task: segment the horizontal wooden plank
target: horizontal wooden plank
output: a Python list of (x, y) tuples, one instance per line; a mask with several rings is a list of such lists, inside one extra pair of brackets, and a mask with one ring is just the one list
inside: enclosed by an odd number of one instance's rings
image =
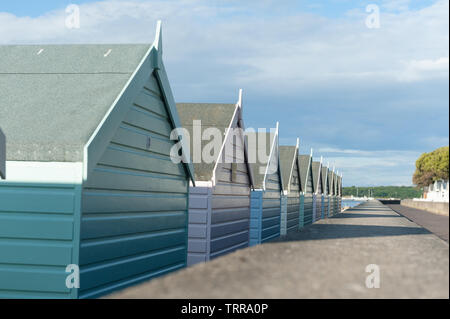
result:
[(23, 187), (19, 188), (11, 187), (5, 187), (0, 185), (0, 211), (7, 212), (19, 212), (42, 213), (50, 213), (73, 214), (75, 200), (74, 189), (62, 189), (41, 187), (31, 188)]
[(167, 120), (140, 109), (141, 108), (131, 107), (124, 120), (124, 123), (130, 124), (137, 127), (159, 134), (162, 136), (169, 138), (172, 128), (170, 124)]
[(226, 235), (237, 233), (244, 231), (248, 231), (249, 227), (249, 221), (250, 220), (246, 219), (244, 220), (236, 221), (218, 224), (216, 224), (211, 226), (211, 237), (212, 239)]
[(207, 235), (207, 226), (206, 224), (200, 225), (202, 224), (189, 224), (188, 231), (189, 240), (190, 239), (206, 239)]
[(280, 208), (281, 206), (281, 202), (279, 198), (264, 198), (263, 201), (263, 207), (264, 209), (269, 208)]
[(265, 190), (264, 193), (263, 197), (266, 202), (266, 199), (278, 199), (278, 202), (281, 197), (281, 195), (280, 191), (276, 190)]
[(25, 291), (29, 293), (36, 292), (53, 293), (51, 292), (60, 293), (70, 293), (70, 289), (65, 286), (66, 279), (68, 275), (65, 271), (66, 266), (55, 269), (46, 269), (42, 267), (38, 268), (20, 265), (0, 265), (0, 290)]
[(133, 256), (129, 258), (118, 261), (113, 261), (109, 263), (99, 266), (84, 268), (80, 275), (80, 290), (86, 290), (140, 274), (153, 272), (178, 263), (184, 263), (186, 258), (186, 249), (182, 247), (181, 248), (177, 248), (165, 250), (139, 256)]
[(276, 225), (270, 228), (263, 229), (261, 233), (261, 243), (271, 240), (280, 236), (280, 229), (279, 225)]
[(216, 177), (217, 181), (222, 182), (230, 182), (243, 184), (248, 185), (250, 184), (248, 175), (249, 174), (240, 172), (236, 172), (233, 179), (231, 179), (232, 175), (230, 171), (218, 171)]
[[(112, 142), (118, 144), (125, 145), (145, 151), (149, 151), (167, 156), (170, 156), (170, 152), (172, 148), (176, 141), (158, 135), (123, 123), (116, 132), (114, 138), (113, 136)], [(150, 141), (150, 147), (148, 142)]]
[(155, 194), (120, 192), (105, 192), (89, 190), (85, 190), (83, 193), (83, 198), (82, 205), (84, 214), (89, 213), (141, 212), (149, 212), (153, 211), (157, 212), (168, 211), (182, 211), (187, 209), (187, 195)]
[(207, 210), (195, 209), (189, 209), (189, 224), (206, 224), (207, 222)]
[(174, 229), (183, 228), (186, 226), (187, 212), (183, 211), (181, 212), (151, 213), (143, 213), (135, 214), (131, 213), (111, 214), (104, 214), (92, 216), (88, 215), (82, 216), (81, 225), (81, 239), (90, 239), (140, 233), (151, 232)]
[(219, 182), (214, 188), (214, 192), (212, 192), (216, 195), (245, 195), (249, 196), (251, 190), (249, 186), (250, 185), (246, 185), (230, 183)]
[(144, 85), (145, 90), (149, 91), (152, 94), (158, 97), (162, 96), (161, 95), (161, 91), (158, 83), (157, 80), (154, 75), (150, 75), (149, 79)]
[(67, 242), (43, 240), (30, 240), (0, 239), (0, 263), (7, 264), (39, 265), (53, 265), (58, 266), (71, 264), (72, 256), (72, 242)]
[(211, 254), (211, 259), (219, 257), (230, 253), (239, 249), (241, 249), (245, 248), (249, 246), (249, 241), (245, 241), (243, 242), (238, 244), (224, 249), (223, 250), (215, 251), (215, 252)]
[(206, 239), (189, 238), (188, 245), (188, 254), (191, 253), (206, 253), (207, 251), (207, 243)]
[(278, 225), (279, 228), (280, 222), (280, 217), (278, 216), (274, 216), (276, 217), (264, 218), (262, 221), (262, 230), (264, 230), (268, 228), (270, 228), (274, 226)]
[(196, 253), (188, 253), (187, 260), (187, 265), (190, 266), (198, 263), (202, 263), (207, 261), (206, 256), (206, 254)]
[(250, 217), (250, 209), (249, 207), (245, 207), (243, 208), (219, 209), (215, 209), (212, 211), (211, 218), (211, 224), (213, 225), (219, 223), (245, 219), (249, 219)]
[(207, 209), (208, 207), (208, 195), (202, 194), (195, 194), (191, 193), (189, 196), (189, 209)]
[(162, 174), (181, 176), (185, 177), (186, 174), (182, 164), (176, 164), (168, 158), (146, 152), (120, 146), (116, 145), (109, 145), (100, 159), (99, 164), (110, 166), (137, 170)]
[(264, 208), (262, 212), (262, 218), (267, 218), (281, 215), (281, 209), (279, 208)]
[(73, 220), (72, 216), (41, 214), (29, 214), (7, 213), (0, 213), (0, 238), (50, 239), (69, 240), (73, 238)]
[(165, 105), (157, 95), (153, 94), (147, 90), (142, 90), (136, 97), (134, 101), (134, 104), (139, 106), (143, 108), (164, 118), (168, 118), (168, 113), (167, 113)]
[(155, 174), (118, 168), (97, 166), (91, 173), (84, 186), (86, 188), (110, 189), (115, 190), (126, 190), (155, 192), (178, 193), (188, 193), (188, 182), (187, 178), (180, 178), (172, 176), (160, 174)]
[(185, 245), (186, 233), (184, 229), (179, 230), (159, 232), (155, 233), (141, 234), (120, 237), (116, 238), (96, 240), (82, 240), (80, 247), (80, 265), (85, 265), (129, 256), (137, 254), (141, 254), (152, 251), (160, 250), (180, 245)]
[(213, 209), (220, 208), (230, 208), (245, 207), (249, 207), (250, 205), (250, 198), (247, 196), (231, 196), (213, 195), (212, 200), (212, 207)]
[(249, 238), (249, 234), (248, 230), (240, 233), (238, 233), (222, 237), (221, 237), (211, 240), (210, 248), (211, 254), (212, 255), (217, 252), (233, 246), (248, 243)]

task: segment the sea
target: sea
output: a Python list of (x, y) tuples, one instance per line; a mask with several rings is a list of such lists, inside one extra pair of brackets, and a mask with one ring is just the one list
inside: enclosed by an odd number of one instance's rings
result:
[(342, 205), (343, 209), (345, 207), (354, 207), (358, 205), (364, 201), (353, 200), (349, 199), (343, 199), (342, 201)]

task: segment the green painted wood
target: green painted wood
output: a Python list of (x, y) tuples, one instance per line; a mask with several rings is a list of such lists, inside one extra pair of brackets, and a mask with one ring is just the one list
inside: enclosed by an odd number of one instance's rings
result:
[(70, 216), (51, 214), (39, 214), (41, 215), (26, 213), (0, 213), (0, 234), (6, 238), (13, 238), (17, 236), (18, 229), (20, 229), (20, 237), (26, 239), (42, 239), (71, 240), (73, 237), (73, 218)]
[(0, 185), (1, 189), (0, 194), (0, 212), (22, 212), (45, 213), (50, 213), (73, 214), (74, 208), (74, 194), (73, 189), (61, 187), (60, 188), (48, 187), (42, 186), (44, 187), (35, 186), (37, 187), (24, 187), (16, 186), (12, 187), (5, 183)]
[(111, 281), (120, 281), (120, 280), (145, 273), (150, 273), (156, 270), (160, 270), (176, 264), (183, 264), (185, 261), (186, 247), (182, 246), (166, 250), (138, 255), (122, 260), (113, 261), (91, 267), (83, 267), (82, 282), (79, 284), (83, 286), (83, 290), (88, 290), (102, 285), (111, 284)]
[[(187, 257), (187, 219), (189, 176), (183, 164), (172, 162), (169, 155), (170, 147), (174, 142), (168, 139), (170, 132), (173, 128), (159, 85), (153, 74), (149, 74), (150, 80), (144, 85), (151, 88), (151, 93), (143, 86), (132, 107), (124, 117), (96, 166), (92, 168), (83, 189), (80, 254), (81, 280), (80, 296), (95, 296), (122, 286), (127, 282), (151, 277), (186, 265)], [(166, 108), (163, 114), (162, 105)], [(149, 99), (148, 92), (152, 95)]]
[(65, 282), (67, 274), (65, 272), (65, 267), (46, 269), (42, 267), (36, 268), (31, 271), (30, 267), (18, 266), (8, 266), (0, 265), (0, 282), (1, 290), (12, 291), (26, 291), (29, 293), (37, 292), (58, 293), (64, 293), (69, 295), (70, 290), (65, 286)]
[(74, 253), (77, 245), (76, 241), (77, 225), (79, 190), (78, 185), (62, 184), (58, 186), (54, 184), (35, 183), (28, 185), (24, 183), (19, 184), (5, 181), (0, 183), (0, 296), (20, 298), (39, 298), (43, 297), (56, 298), (72, 298), (77, 295), (75, 289), (68, 289), (65, 284), (66, 276), (65, 269), (67, 265), (77, 263)]

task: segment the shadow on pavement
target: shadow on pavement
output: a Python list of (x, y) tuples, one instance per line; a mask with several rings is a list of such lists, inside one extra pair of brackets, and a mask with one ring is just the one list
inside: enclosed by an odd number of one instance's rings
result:
[(346, 212), (342, 213), (332, 217), (330, 217), (335, 219), (346, 218), (370, 218), (374, 217), (389, 218), (394, 218), (403, 217), (397, 214), (365, 214), (351, 213), (353, 214), (345, 213)]
[(278, 242), (295, 241), (310, 240), (333, 239), (368, 237), (401, 236), (408, 235), (423, 235), (432, 234), (427, 230), (420, 227), (385, 226), (371, 225), (359, 225), (337, 224), (314, 224), (304, 228), (298, 232), (290, 234), (285, 237), (271, 242)]

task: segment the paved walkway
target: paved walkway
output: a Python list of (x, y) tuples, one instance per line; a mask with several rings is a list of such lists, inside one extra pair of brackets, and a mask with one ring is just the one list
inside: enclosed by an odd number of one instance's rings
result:
[(440, 215), (428, 212), (428, 211), (418, 209), (400, 205), (391, 205), (387, 205), (396, 212), (409, 219), (419, 225), (425, 228), (439, 237), (448, 242), (449, 240), (449, 216)]
[[(449, 298), (449, 244), (421, 227), (396, 213), (389, 208), (376, 201), (371, 201), (329, 219), (322, 220), (288, 237), (269, 244), (265, 244), (241, 250), (206, 263), (197, 265), (125, 290), (108, 297), (117, 298), (369, 298)], [(370, 264), (378, 264), (380, 271), (380, 288), (366, 288), (366, 266)]]

